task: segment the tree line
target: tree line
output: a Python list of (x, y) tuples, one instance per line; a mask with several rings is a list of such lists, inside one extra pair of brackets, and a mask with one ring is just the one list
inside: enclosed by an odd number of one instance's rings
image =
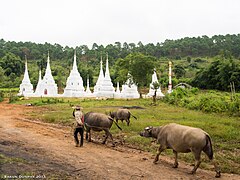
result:
[[(153, 68), (157, 68), (157, 70), (161, 76), (160, 82), (163, 86), (167, 87), (167, 63), (169, 59), (175, 63), (173, 68), (174, 74), (173, 80), (175, 84), (179, 81), (185, 81), (197, 87), (209, 89), (229, 90), (229, 84), (234, 82), (236, 89), (240, 89), (239, 61), (240, 55), (240, 34), (232, 35), (227, 35), (217, 35), (210, 37), (206, 36), (198, 37), (188, 37), (176, 40), (166, 40), (162, 43), (155, 44), (151, 43), (144, 45), (140, 42), (136, 44), (132, 43), (123, 43), (117, 42), (105, 46), (94, 43), (91, 48), (85, 45), (80, 45), (76, 47), (62, 46), (58, 44), (52, 44), (48, 43), (40, 44), (32, 42), (19, 42), (0, 40), (0, 87), (18, 87), (21, 81), (22, 76), (24, 72), (24, 60), (26, 56), (35, 67), (29, 67), (30, 75), (35, 86), (38, 79), (38, 69), (44, 71), (46, 66), (47, 53), (49, 50), (51, 62), (55, 65), (52, 67), (53, 75), (56, 79), (57, 83), (59, 87), (64, 87), (66, 79), (69, 74), (69, 70), (72, 64), (74, 51), (76, 48), (79, 70), (85, 84), (88, 75), (90, 79), (90, 85), (94, 86), (94, 80), (99, 72), (99, 61), (101, 57), (105, 58), (108, 52), (111, 76), (116, 86), (116, 82), (124, 83), (126, 79), (128, 72), (131, 72), (134, 81), (140, 86), (148, 86), (151, 80), (151, 76)], [(140, 74), (144, 71), (144, 77)], [(207, 61), (208, 66), (204, 65)]]
[(178, 59), (189, 56), (192, 57), (213, 57), (219, 54), (220, 50), (230, 54), (235, 58), (240, 58), (240, 34), (234, 35), (226, 34), (228, 35), (217, 35), (210, 37), (206, 36), (196, 37), (186, 37), (181, 39), (175, 40), (166, 40), (162, 43), (152, 44), (154, 43), (149, 43), (145, 45), (140, 41), (137, 44), (133, 43), (126, 43), (116, 42), (113, 44), (109, 44), (104, 47), (103, 45), (98, 45), (97, 43), (93, 43), (92, 47), (88, 47), (87, 45), (80, 45), (76, 47), (71, 47), (67, 46), (64, 47), (57, 43), (53, 44), (48, 43), (40, 44), (32, 42), (22, 42), (6, 41), (3, 39), (0, 40), (0, 58), (4, 57), (7, 53), (11, 52), (22, 59), (24, 59), (26, 55), (28, 59), (37, 60), (44, 58), (49, 50), (52, 58), (53, 59), (64, 60), (72, 58), (72, 52), (75, 48), (82, 59), (83, 60), (88, 60), (94, 58), (100, 58), (101, 52), (108, 52), (109, 57), (114, 60), (121, 58), (125, 58), (129, 54), (134, 52), (138, 52), (147, 55), (153, 56), (157, 58), (165, 57), (170, 58)]

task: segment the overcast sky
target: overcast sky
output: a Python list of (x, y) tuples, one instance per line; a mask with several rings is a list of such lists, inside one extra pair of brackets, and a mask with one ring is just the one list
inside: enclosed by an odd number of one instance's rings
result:
[(117, 42), (137, 43), (142, 40), (142, 44), (162, 42), (167, 39), (179, 39), (185, 37), (195, 37), (205, 35), (209, 36), (223, 34), (240, 34), (240, 0), (0, 0), (0, 37), (7, 41), (30, 41), (38, 43), (43, 43), (48, 42), (52, 44), (57, 43), (63, 46), (67, 46), (73, 47), (85, 44), (91, 47), (94, 42), (105, 45)]

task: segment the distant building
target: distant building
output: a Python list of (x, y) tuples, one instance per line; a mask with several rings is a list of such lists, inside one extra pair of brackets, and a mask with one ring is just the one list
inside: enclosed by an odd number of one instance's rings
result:
[(41, 97), (39, 96), (53, 97), (57, 97), (58, 95), (58, 88), (56, 83), (55, 82), (51, 72), (50, 65), (50, 61), (49, 54), (48, 52), (47, 65), (46, 70), (43, 79), (41, 79), (41, 71), (39, 74), (39, 79), (38, 84), (36, 90), (34, 94), (34, 96)]
[(115, 87), (114, 89), (113, 84), (110, 77), (108, 62), (108, 54), (107, 56), (106, 63), (106, 67), (105, 76), (103, 76), (102, 65), (102, 61), (101, 59), (101, 64), (99, 77), (95, 87), (94, 88), (94, 94), (97, 98), (100, 97), (110, 98), (114, 98), (115, 91)]
[(76, 56), (76, 52), (75, 50), (74, 56), (73, 67), (68, 78), (67, 79), (66, 86), (64, 90), (63, 97), (84, 97), (85, 95), (85, 90), (83, 85), (83, 81), (81, 76), (77, 68)]
[(132, 77), (129, 73), (128, 75), (128, 78), (125, 84), (122, 85), (121, 98), (132, 99), (136, 99), (140, 97), (140, 94), (139, 94), (137, 85), (133, 83)]
[(21, 95), (26, 97), (31, 96), (33, 96), (33, 85), (31, 84), (28, 72), (27, 62), (26, 55), (25, 57), (25, 70), (23, 79), (21, 84), (20, 85), (20, 89), (18, 95)]
[[(149, 97), (150, 97), (154, 96), (155, 90), (153, 84), (155, 83), (159, 83), (158, 80), (155, 68), (154, 71), (154, 72), (152, 76), (152, 81), (150, 85), (149, 92), (147, 95)], [(156, 96), (159, 97), (164, 97), (164, 95), (161, 91), (161, 87), (159, 86), (158, 90), (157, 88)]]

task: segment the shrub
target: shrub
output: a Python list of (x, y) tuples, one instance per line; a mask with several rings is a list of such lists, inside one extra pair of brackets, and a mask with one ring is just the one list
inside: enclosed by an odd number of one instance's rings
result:
[(199, 90), (196, 88), (189, 89), (177, 88), (172, 93), (165, 96), (164, 101), (165, 102), (169, 104), (176, 105), (181, 107), (185, 107), (192, 110), (200, 110), (204, 112), (211, 113), (221, 113), (226, 112), (224, 113), (229, 113), (232, 115), (240, 115), (240, 101), (238, 96), (232, 101), (230, 101), (230, 99), (229, 94), (225, 93), (221, 93), (212, 90), (206, 93), (199, 93)]
[(2, 102), (4, 98), (4, 95), (2, 91), (0, 91), (0, 102)]
[(16, 96), (11, 94), (9, 98), (9, 103), (13, 103), (22, 99), (24, 97), (22, 96)]

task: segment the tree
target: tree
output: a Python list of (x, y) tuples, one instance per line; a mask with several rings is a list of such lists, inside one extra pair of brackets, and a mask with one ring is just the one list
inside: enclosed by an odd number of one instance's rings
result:
[(154, 69), (154, 64), (155, 58), (151, 56), (146, 56), (140, 53), (133, 53), (135, 54), (131, 54), (126, 57), (126, 60), (129, 61), (129, 72), (133, 77), (133, 81), (137, 84), (139, 89), (140, 95), (141, 97), (141, 90), (140, 90), (142, 87), (147, 85), (150, 81), (153, 69)]
[(177, 78), (184, 77), (186, 72), (186, 71), (182, 65), (175, 65), (173, 71), (175, 75)]
[(153, 100), (154, 106), (156, 103), (156, 99), (157, 91), (160, 86), (159, 82), (153, 82), (153, 84), (151, 85), (153, 85), (152, 89), (154, 90)]
[(200, 71), (193, 80), (192, 83), (194, 86), (205, 89), (216, 89), (221, 90), (228, 91), (230, 90), (229, 83), (234, 82), (236, 90), (240, 90), (240, 67), (239, 63), (236, 62), (231, 59), (227, 59), (223, 60), (217, 59), (211, 63), (209, 67)]
[(21, 60), (19, 56), (17, 56), (12, 53), (7, 53), (2, 59), (2, 61), (0, 61), (0, 65), (4, 70), (5, 68), (5, 75), (8, 76), (12, 73), (17, 76), (19, 76), (23, 73), (24, 69), (24, 64)]

